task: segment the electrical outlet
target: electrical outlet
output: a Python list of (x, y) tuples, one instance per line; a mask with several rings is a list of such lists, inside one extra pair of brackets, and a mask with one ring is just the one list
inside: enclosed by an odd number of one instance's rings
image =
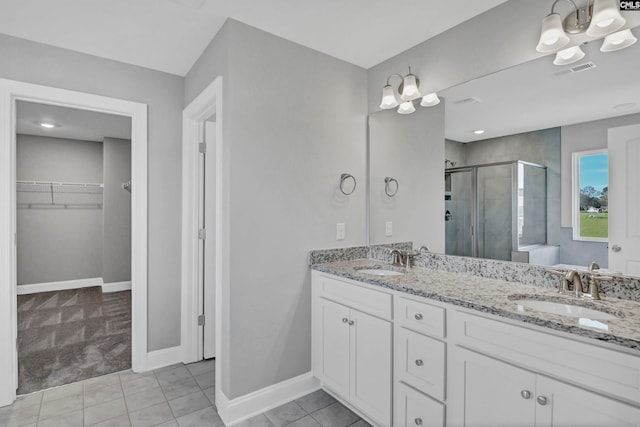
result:
[(345, 239), (346, 231), (346, 227), (344, 223), (337, 223), (336, 226), (336, 240), (343, 240)]
[(393, 234), (393, 226), (392, 221), (387, 221), (385, 224), (385, 236), (387, 237), (391, 237)]

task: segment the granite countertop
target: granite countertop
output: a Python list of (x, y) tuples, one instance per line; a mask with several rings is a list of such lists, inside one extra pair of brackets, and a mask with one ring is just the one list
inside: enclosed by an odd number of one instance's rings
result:
[[(410, 269), (395, 267), (374, 259), (359, 259), (311, 265), (312, 269), (377, 286), (499, 316), (626, 347), (640, 352), (640, 302), (606, 297), (598, 301), (577, 298), (570, 295), (561, 295), (554, 289), (514, 282), (485, 278), (468, 274), (454, 273), (415, 267)], [(577, 318), (537, 311), (515, 304), (516, 299), (531, 299), (555, 302), (563, 302), (602, 311), (617, 316), (616, 320), (598, 320), (590, 326), (585, 325)], [(375, 276), (359, 272), (362, 268), (383, 268), (404, 273), (397, 276)]]

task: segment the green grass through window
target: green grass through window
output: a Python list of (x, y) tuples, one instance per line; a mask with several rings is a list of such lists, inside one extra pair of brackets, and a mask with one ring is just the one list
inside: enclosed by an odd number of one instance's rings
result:
[(592, 213), (580, 212), (580, 236), (583, 237), (604, 238), (608, 238), (608, 213)]

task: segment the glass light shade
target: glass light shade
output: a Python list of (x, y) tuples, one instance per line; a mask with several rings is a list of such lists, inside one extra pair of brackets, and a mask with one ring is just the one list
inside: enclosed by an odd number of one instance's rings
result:
[(578, 61), (583, 58), (585, 54), (582, 50), (579, 45), (562, 50), (557, 53), (555, 58), (553, 62), (554, 65), (566, 65), (574, 63)]
[(537, 52), (547, 53), (556, 52), (564, 47), (569, 43), (570, 39), (565, 33), (560, 15), (556, 13), (552, 13), (543, 19), (541, 33), (539, 42), (536, 48)]
[(612, 33), (618, 30), (624, 26), (626, 22), (625, 18), (620, 14), (618, 0), (594, 0), (592, 20), (586, 32), (587, 35), (591, 37), (601, 37)]
[(626, 48), (636, 43), (637, 39), (629, 28), (625, 30), (621, 31), (606, 36), (602, 45), (599, 51), (606, 52), (611, 52)]
[(416, 111), (412, 101), (406, 101), (402, 103), (401, 103), (397, 111), (400, 114), (410, 114)]
[(402, 93), (400, 97), (402, 101), (411, 101), (421, 97), (421, 93), (419, 91), (418, 86), (415, 75), (411, 74), (407, 74), (404, 78)]
[(395, 96), (393, 88), (390, 84), (383, 87), (382, 100), (380, 106), (381, 109), (389, 109), (394, 108), (398, 106), (398, 102)]
[(423, 97), (421, 102), (420, 105), (424, 107), (428, 107), (438, 105), (440, 102), (440, 100), (436, 93), (434, 92), (428, 94), (424, 96)]

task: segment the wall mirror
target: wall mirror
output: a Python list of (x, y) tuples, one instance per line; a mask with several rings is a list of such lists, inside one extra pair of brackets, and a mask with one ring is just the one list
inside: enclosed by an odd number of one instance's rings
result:
[[(615, 242), (575, 240), (573, 232), (572, 153), (608, 148), (608, 129), (640, 124), (640, 80), (634, 77), (640, 55), (640, 43), (619, 51), (604, 53), (599, 51), (600, 43), (594, 42), (581, 46), (587, 55), (581, 60), (571, 65), (555, 66), (551, 55), (458, 85), (440, 92), (444, 102), (434, 108), (419, 108), (414, 114), (403, 116), (390, 109), (371, 114), (369, 120), (370, 193), (369, 240), (372, 245), (412, 240), (415, 246), (425, 245), (435, 252), (526, 262), (542, 265), (564, 264), (585, 266), (594, 260), (603, 267), (608, 266)], [(399, 186), (396, 198), (385, 196), (384, 177), (396, 177)], [(629, 224), (630, 219), (620, 208), (615, 220)], [(617, 267), (617, 271), (640, 276), (640, 270)], [(610, 195), (616, 192), (619, 179), (608, 186)]]

